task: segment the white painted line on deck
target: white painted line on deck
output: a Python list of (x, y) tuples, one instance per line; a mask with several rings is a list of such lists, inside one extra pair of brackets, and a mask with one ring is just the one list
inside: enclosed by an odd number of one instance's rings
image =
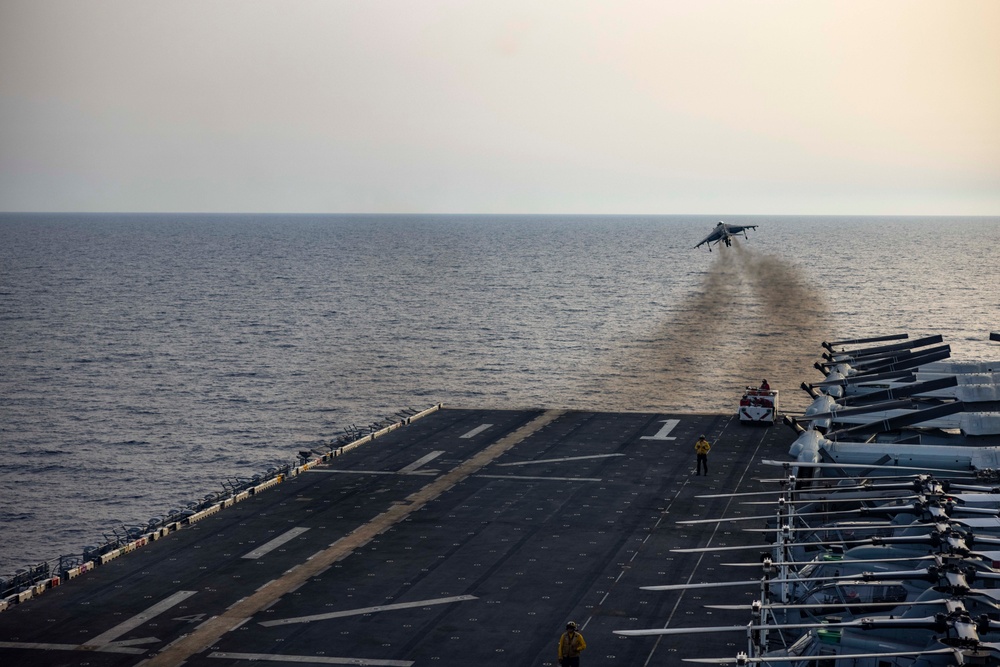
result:
[(315, 664), (344, 665), (356, 665), (376, 667), (409, 667), (413, 665), (413, 661), (388, 660), (357, 658), (332, 657), (309, 655), (307, 656), (268, 654), (212, 652), (208, 657), (235, 660)]
[(251, 617), (247, 617), (242, 619), (230, 628), (230, 632), (234, 631), (241, 627), (242, 626), (251, 619), (249, 618)]
[(651, 436), (642, 436), (638, 439), (645, 440), (662, 440), (667, 441), (676, 440), (676, 437), (668, 437), (670, 432), (680, 423), (680, 420), (676, 419), (661, 420), (664, 425), (657, 433)]
[(307, 527), (296, 527), (275, 538), (254, 550), (241, 557), (244, 559), (258, 559), (270, 552), (305, 532), (310, 529)]
[[(47, 651), (56, 650), (64, 650), (71, 651), (78, 650), (91, 652), (95, 651), (104, 652), (121, 653), (139, 655), (145, 653), (147, 649), (133, 648), (116, 643), (112, 643), (99, 646), (52, 643), (26, 642), (8, 642), (0, 641), (0, 648), (28, 649), (43, 650)], [(160, 641), (157, 639), (153, 638), (149, 638), (150, 641)], [(143, 643), (149, 643), (144, 640)]]
[(194, 655), (207, 651), (227, 633), (229, 624), (234, 620), (258, 613), (286, 594), (307, 583), (319, 573), (327, 570), (330, 565), (351, 555), (364, 544), (408, 518), (438, 498), (449, 489), (471, 477), (511, 449), (564, 415), (563, 411), (547, 410), (519, 428), (509, 433), (477, 452), (448, 472), (442, 474), (408, 497), (408, 504), (394, 504), (380, 514), (337, 541), (326, 550), (323, 556), (304, 563), (292, 574), (282, 577), (274, 584), (250, 596), (237, 607), (207, 621), (193, 632), (183, 635), (144, 662), (143, 667), (176, 667), (184, 663)]
[(400, 474), (417, 475), (435, 475), (440, 472), (431, 470), (425, 471), (412, 471), (408, 472), (396, 471), (357, 470), (339, 469), (327, 469), (313, 468), (305, 472), (316, 473), (333, 473), (348, 474), (371, 475), (396, 475)]
[(375, 613), (381, 612), (415, 608), (478, 599), (474, 596), (466, 595), (385, 605), (306, 616), (260, 622), (259, 624), (266, 627), (302, 623)]
[(108, 645), (118, 647), (139, 645), (149, 643), (159, 642), (160, 640), (155, 637), (146, 637), (142, 638), (138, 638), (126, 640), (121, 640), (113, 642)]
[(505, 475), (493, 475), (481, 474), (474, 477), (511, 480), (535, 480), (558, 481), (577, 481), (598, 482), (605, 481), (601, 478), (569, 477), (533, 476)]
[(110, 645), (119, 637), (136, 628), (196, 593), (196, 591), (179, 591), (101, 634), (85, 643), (86, 647), (98, 647)]
[(0, 648), (30, 649), (47, 650), (77, 650), (81, 646), (73, 644), (50, 643), (32, 642), (16, 642), (0, 641)]
[(433, 451), (410, 464), (402, 468), (397, 472), (402, 473), (410, 473), (415, 471), (436, 458), (445, 453), (444, 451)]
[(558, 458), (517, 462), (498, 464), (498, 467), (515, 466), (572, 461), (623, 456), (623, 453), (613, 453), (609, 454), (591, 455)]
[(493, 426), (493, 424), (483, 424), (471, 430), (465, 434), (459, 437), (466, 439), (471, 438), (483, 432), (489, 428)]

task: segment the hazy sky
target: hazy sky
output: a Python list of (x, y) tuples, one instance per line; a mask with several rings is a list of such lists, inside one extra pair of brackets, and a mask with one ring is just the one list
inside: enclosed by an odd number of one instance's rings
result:
[(0, 211), (134, 211), (524, 213), (1000, 214), (1000, 0), (743, 0), (374, 0), (276, 1), (0, 0)]

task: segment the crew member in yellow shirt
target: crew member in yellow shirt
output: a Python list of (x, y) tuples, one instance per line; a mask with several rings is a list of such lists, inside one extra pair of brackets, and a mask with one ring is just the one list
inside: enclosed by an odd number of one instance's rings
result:
[(562, 667), (579, 667), (580, 663), (580, 654), (587, 646), (583, 636), (577, 632), (577, 624), (571, 621), (566, 624), (566, 631), (561, 635), (558, 646), (558, 664)]
[(695, 450), (697, 457), (697, 467), (696, 476), (700, 476), (703, 468), (705, 476), (708, 476), (707, 459), (707, 455), (711, 448), (710, 444), (703, 434), (695, 444)]

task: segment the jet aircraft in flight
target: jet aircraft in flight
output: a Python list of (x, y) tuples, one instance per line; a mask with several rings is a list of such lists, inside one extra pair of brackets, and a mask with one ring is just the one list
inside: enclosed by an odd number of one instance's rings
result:
[(710, 253), (712, 244), (724, 243), (727, 247), (731, 246), (733, 236), (742, 233), (747, 239), (746, 230), (751, 229), (756, 229), (758, 225), (748, 225), (744, 226), (732, 225), (720, 221), (709, 235), (696, 245), (695, 249), (707, 243)]

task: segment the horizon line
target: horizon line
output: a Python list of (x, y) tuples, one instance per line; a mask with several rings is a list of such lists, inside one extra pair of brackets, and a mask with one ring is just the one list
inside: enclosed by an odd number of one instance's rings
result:
[(21, 215), (139, 215), (162, 216), (178, 215), (227, 216), (243, 215), (252, 216), (306, 216), (319, 217), (323, 216), (409, 217), (461, 217), (465, 216), (492, 217), (689, 217), (711, 218), (720, 217), (761, 217), (780, 218), (803, 217), (878, 218), (999, 218), (1000, 213), (969, 214), (931, 213), (910, 214), (906, 213), (748, 213), (591, 213), (536, 213), (532, 212), (510, 213), (472, 212), (450, 213), (438, 212), (317, 212), (289, 211), (285, 212), (263, 211), (116, 211), (107, 210), (97, 211), (84, 210), (76, 211), (0, 211), (0, 215), (6, 216)]

